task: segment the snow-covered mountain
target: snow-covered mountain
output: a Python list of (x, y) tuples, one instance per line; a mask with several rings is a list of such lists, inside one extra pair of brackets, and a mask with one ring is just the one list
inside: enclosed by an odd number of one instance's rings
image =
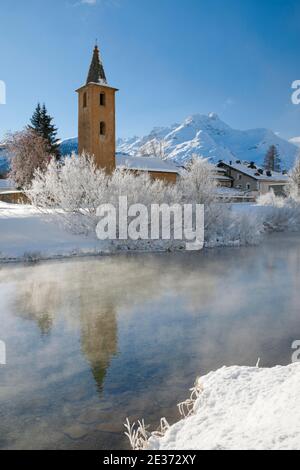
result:
[[(221, 160), (243, 160), (252, 161), (261, 166), (266, 153), (271, 145), (276, 145), (282, 161), (282, 167), (288, 169), (292, 167), (299, 152), (300, 139), (296, 138), (289, 141), (284, 140), (270, 130), (260, 128), (243, 131), (234, 129), (221, 120), (217, 115), (212, 113), (208, 115), (194, 115), (188, 118), (181, 124), (174, 124), (169, 127), (158, 127), (153, 129), (150, 134), (143, 137), (135, 137), (117, 140), (117, 151), (135, 156), (157, 154), (164, 153), (165, 157), (179, 164), (183, 164), (195, 154), (209, 158), (214, 162)], [(64, 156), (78, 151), (78, 138), (72, 138), (61, 141), (61, 151)], [(0, 165), (7, 166), (3, 148), (0, 154)]]
[(298, 147), (300, 147), (300, 137), (295, 137), (290, 139), (289, 138), (289, 142), (297, 146)]
[(71, 138), (67, 139), (61, 141), (60, 145), (60, 149), (63, 156), (70, 155), (74, 152), (77, 153), (78, 153), (78, 139), (76, 136), (75, 138)]
[(262, 164), (266, 153), (271, 145), (276, 145), (284, 168), (292, 167), (299, 150), (293, 142), (289, 142), (281, 138), (270, 130), (261, 128), (243, 131), (234, 129), (222, 121), (215, 113), (207, 115), (195, 115), (188, 118), (181, 124), (175, 124), (170, 127), (156, 128), (148, 135), (144, 137), (135, 137), (128, 139), (118, 139), (118, 151), (134, 155), (151, 154), (155, 148), (158, 153), (162, 151), (167, 158), (182, 164), (188, 160), (195, 154), (209, 158), (215, 162), (219, 160), (243, 160), (252, 161), (258, 164)]

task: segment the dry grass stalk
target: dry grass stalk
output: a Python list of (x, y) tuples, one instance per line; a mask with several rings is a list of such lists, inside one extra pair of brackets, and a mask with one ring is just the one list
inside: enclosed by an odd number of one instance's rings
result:
[[(151, 432), (147, 431), (144, 420), (131, 424), (128, 417), (124, 425), (127, 431), (125, 434), (128, 438), (132, 449), (135, 450), (146, 450), (148, 446), (148, 442), (151, 437), (162, 438), (166, 433), (170, 427), (169, 423), (167, 422), (166, 418), (161, 418), (160, 425), (157, 431)], [(194, 407), (195, 403), (203, 391), (203, 387), (200, 381), (200, 378), (198, 378), (195, 383), (194, 387), (190, 389), (191, 394), (189, 399), (177, 405), (181, 416), (185, 419), (192, 415), (194, 412)]]

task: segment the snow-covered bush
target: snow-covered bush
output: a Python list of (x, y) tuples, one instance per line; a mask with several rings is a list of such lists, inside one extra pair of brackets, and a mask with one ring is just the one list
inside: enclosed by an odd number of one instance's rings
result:
[(45, 210), (50, 216), (58, 217), (75, 233), (87, 233), (94, 230), (97, 222), (96, 213), (97, 208), (105, 199), (107, 182), (107, 178), (104, 172), (97, 168), (92, 158), (85, 156), (77, 157), (73, 154), (72, 157), (66, 159), (62, 165), (55, 159), (51, 159), (46, 171), (37, 170), (31, 186), (27, 194), (33, 205), (41, 210)]
[(295, 165), (290, 174), (289, 183), (288, 187), (287, 188), (287, 192), (288, 196), (297, 201), (300, 202), (300, 156), (296, 161)]
[(239, 212), (237, 213), (232, 210), (232, 206), (225, 204), (216, 204), (207, 210), (206, 211), (205, 238), (206, 246), (210, 247), (223, 246), (241, 246), (258, 244), (264, 231), (262, 222), (256, 214)]
[[(142, 204), (148, 208), (149, 212), (152, 204), (167, 204), (171, 206), (175, 204), (204, 204), (205, 210), (205, 242), (207, 246), (213, 246), (251, 244), (256, 243), (261, 230), (257, 220), (241, 214), (236, 214), (231, 210), (230, 205), (218, 202), (216, 196), (216, 184), (212, 176), (213, 168), (205, 159), (194, 159), (183, 176), (176, 184), (168, 184), (162, 181), (152, 179), (148, 173), (135, 174), (124, 168), (118, 168), (109, 176), (95, 165), (93, 158), (83, 155), (79, 156), (73, 155), (62, 163), (52, 160), (45, 171), (37, 170), (31, 187), (27, 194), (33, 205), (45, 212), (51, 217), (59, 218), (72, 232), (94, 236), (99, 217), (97, 217), (97, 208), (102, 204), (111, 204), (118, 209), (119, 196), (127, 196), (128, 205), (137, 204)], [(128, 240), (109, 243), (109, 249), (122, 247), (129, 249), (179, 249), (185, 246), (184, 241), (171, 240), (167, 241), (140, 240), (138, 243)]]
[(261, 219), (263, 224), (268, 231), (296, 231), (300, 230), (300, 200), (291, 194), (286, 198), (276, 196), (273, 191), (259, 197), (256, 203), (260, 206), (264, 206), (265, 208), (261, 215)]
[(254, 215), (236, 214), (233, 212), (230, 205), (218, 202), (216, 195), (217, 182), (213, 177), (214, 167), (209, 163), (207, 159), (202, 159), (195, 156), (188, 167), (187, 171), (179, 181), (179, 186), (185, 201), (192, 201), (205, 206), (205, 238), (206, 246), (233, 246), (255, 244), (259, 241), (262, 231), (261, 223)]
[(273, 190), (271, 190), (271, 191), (265, 194), (260, 195), (257, 199), (257, 204), (260, 206), (266, 206), (283, 207), (284, 203), (284, 198), (282, 197), (276, 196)]
[[(101, 204), (111, 204), (118, 208), (119, 196), (127, 196), (128, 205), (137, 204), (143, 204), (149, 209), (151, 204), (173, 204), (181, 201), (180, 191), (176, 185), (169, 185), (157, 180), (152, 180), (148, 173), (135, 174), (123, 168), (116, 169), (110, 176), (95, 165), (93, 158), (85, 155), (78, 156), (74, 154), (70, 158), (66, 158), (63, 164), (52, 159), (45, 172), (38, 170), (27, 194), (32, 204), (42, 211), (46, 212), (49, 218), (59, 218), (73, 233), (97, 236), (95, 230), (98, 222), (97, 209)], [(145, 244), (139, 243), (140, 248), (146, 248), (148, 244), (145, 240)], [(118, 245), (124, 245), (131, 242), (126, 240)], [(167, 243), (163, 244), (169, 248)]]

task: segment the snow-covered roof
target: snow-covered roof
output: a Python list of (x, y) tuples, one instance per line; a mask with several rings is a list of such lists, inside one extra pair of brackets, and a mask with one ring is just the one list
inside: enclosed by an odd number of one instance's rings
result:
[(171, 173), (175, 173), (179, 174), (180, 170), (175, 164), (169, 161), (166, 161), (156, 157), (134, 157), (124, 154), (116, 154), (116, 167), (125, 167), (128, 169), (140, 171), (158, 172)]
[[(249, 162), (231, 163), (225, 162), (221, 162), (221, 164), (230, 168), (246, 175), (256, 180), (266, 181), (271, 182), (269, 181), (288, 182), (289, 177), (287, 174), (271, 171), (271, 176), (268, 176), (266, 171), (259, 167), (253, 168), (249, 167), (250, 163)], [(262, 170), (263, 172), (261, 175), (258, 170)]]

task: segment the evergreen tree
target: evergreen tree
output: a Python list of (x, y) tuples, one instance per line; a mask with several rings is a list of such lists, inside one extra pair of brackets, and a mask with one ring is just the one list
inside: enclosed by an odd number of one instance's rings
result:
[(48, 149), (49, 153), (59, 159), (60, 155), (60, 151), (57, 136), (57, 129), (52, 122), (53, 118), (48, 114), (45, 104), (41, 107), (39, 102), (31, 119), (31, 124), (30, 129), (34, 130), (46, 140), (48, 144)]
[(31, 126), (29, 126), (30, 128), (35, 130), (39, 133), (41, 133), (41, 106), (39, 102), (38, 104), (31, 119)]
[(264, 161), (264, 169), (268, 171), (280, 172), (281, 170), (281, 160), (277, 149), (275, 145), (271, 145), (269, 149), (266, 154)]

